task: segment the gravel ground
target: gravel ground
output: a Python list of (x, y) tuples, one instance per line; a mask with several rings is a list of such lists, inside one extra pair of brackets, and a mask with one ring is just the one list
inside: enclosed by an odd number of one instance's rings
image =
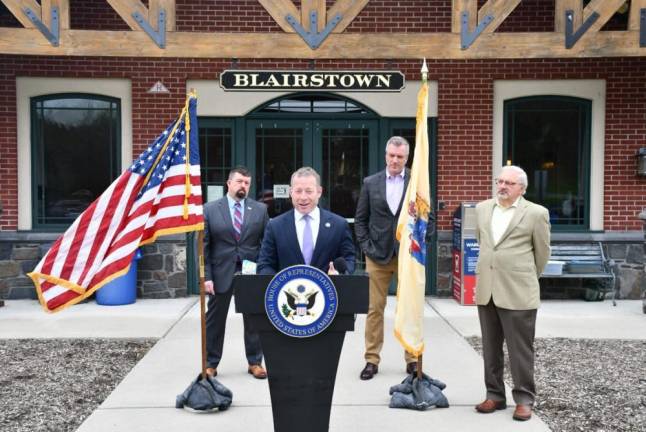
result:
[[(611, 432), (628, 431), (646, 431), (646, 341), (573, 339), (536, 339), (535, 346), (536, 353), (535, 376), (537, 389), (536, 412), (549, 426), (554, 432), (577, 431)], [(467, 340), (481, 354), (481, 338), (474, 337)], [(508, 384), (512, 383), (508, 362), (505, 369), (505, 379)]]
[(74, 431), (105, 399), (117, 385), (154, 344), (156, 340), (82, 339), (25, 339), (21, 340), (0, 340), (0, 432), (27, 432), (46, 431), (59, 432)]

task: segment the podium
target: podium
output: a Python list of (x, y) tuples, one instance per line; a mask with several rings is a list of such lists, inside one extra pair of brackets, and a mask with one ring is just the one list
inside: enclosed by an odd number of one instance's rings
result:
[(329, 276), (337, 291), (338, 307), (334, 320), (323, 332), (311, 337), (303, 338), (292, 337), (279, 332), (268, 319), (265, 309), (264, 297), (266, 289), (274, 275), (235, 275), (233, 282), (236, 312), (248, 315), (250, 323), (259, 334), (267, 368), (275, 432), (301, 432), (305, 430), (312, 432), (328, 432), (332, 399), (339, 360), (346, 331), (354, 331), (355, 314), (367, 313), (369, 300), (369, 284), (367, 275), (349, 275)]

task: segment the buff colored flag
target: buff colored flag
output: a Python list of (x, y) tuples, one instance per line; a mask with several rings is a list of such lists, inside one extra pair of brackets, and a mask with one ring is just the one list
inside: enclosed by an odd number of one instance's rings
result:
[(400, 243), (398, 257), (398, 278), (397, 301), (395, 320), (395, 335), (406, 350), (413, 355), (418, 356), (424, 352), (423, 329), (423, 315), (425, 288), (426, 258), (426, 236), (430, 213), (429, 161), (429, 149), (427, 123), (428, 101), (428, 85), (425, 79), (418, 94), (418, 104), (416, 120), (416, 143), (410, 179), (405, 195), (397, 227), (397, 238)]

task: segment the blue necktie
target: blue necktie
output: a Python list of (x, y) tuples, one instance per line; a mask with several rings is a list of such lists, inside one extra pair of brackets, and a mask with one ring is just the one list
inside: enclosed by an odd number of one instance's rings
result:
[(310, 265), (313, 253), (314, 245), (312, 231), (310, 223), (311, 217), (308, 213), (308, 215), (303, 216), (305, 223), (303, 234), (302, 245), (302, 254), (304, 258), (305, 264)]

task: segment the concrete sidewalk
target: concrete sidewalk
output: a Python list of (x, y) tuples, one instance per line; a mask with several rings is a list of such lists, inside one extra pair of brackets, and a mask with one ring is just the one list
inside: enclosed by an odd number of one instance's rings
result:
[[(161, 338), (158, 342), (125, 378), (104, 402), (79, 428), (80, 432), (129, 431), (169, 431), (210, 429), (232, 431), (272, 431), (272, 415), (267, 381), (256, 380), (247, 374), (242, 339), (242, 318), (230, 310), (224, 358), (220, 365), (218, 379), (234, 392), (233, 406), (227, 411), (210, 414), (196, 414), (174, 408), (175, 399), (199, 373), (199, 305), (196, 298), (168, 300), (139, 300), (133, 305), (113, 307), (99, 306), (92, 302), (78, 305), (58, 314), (46, 314), (34, 301), (9, 301), (0, 311), (0, 338), (85, 337)], [(447, 383), (445, 393), (451, 404), (450, 408), (422, 412), (389, 409), (388, 388), (405, 378), (402, 350), (392, 335), (395, 299), (391, 297), (388, 303), (386, 319), (386, 339), (379, 373), (372, 381), (359, 381), (358, 375), (363, 365), (365, 315), (359, 316), (355, 331), (347, 333), (339, 367), (331, 416), (330, 430), (336, 432), (351, 430), (357, 432), (406, 428), (440, 431), (508, 431), (548, 431), (547, 426), (536, 416), (525, 424), (511, 420), (512, 408), (489, 415), (478, 415), (472, 407), (484, 397), (482, 359), (466, 342), (462, 336), (479, 336), (477, 309), (458, 305), (453, 299), (427, 299), (424, 324), (426, 340), (425, 371)], [(590, 303), (579, 301), (545, 301), (538, 313), (537, 337), (576, 337), (630, 339), (646, 339), (646, 318), (641, 311), (641, 301), (620, 301), (615, 308), (610, 302)]]
[[(388, 388), (405, 378), (403, 352), (392, 335), (394, 312), (394, 298), (390, 298), (387, 310), (386, 341), (379, 373), (373, 380), (365, 382), (359, 380), (358, 375), (364, 364), (363, 356), (365, 315), (359, 317), (355, 331), (347, 334), (340, 362), (331, 414), (330, 431), (373, 432), (377, 430), (396, 430), (402, 428), (441, 431), (469, 430), (474, 431), (506, 430), (543, 431), (549, 430), (538, 417), (527, 423), (518, 423), (511, 419), (512, 409), (489, 415), (478, 415), (472, 407), (481, 400), (484, 394), (482, 379), (482, 360), (461, 336), (428, 304), (425, 309), (425, 332), (428, 343), (425, 358), (425, 370), (448, 384), (445, 393), (451, 404), (450, 409), (436, 409), (424, 412), (390, 409)], [(234, 403), (228, 411), (214, 414), (196, 414), (174, 408), (175, 397), (184, 390), (199, 371), (199, 305), (196, 304), (140, 362), (107, 399), (79, 428), (79, 432), (130, 431), (175, 431), (179, 430), (272, 431), (273, 427), (269, 392), (267, 382), (253, 379), (247, 372), (242, 341), (242, 317), (230, 311), (224, 358), (218, 369), (218, 379), (234, 392)]]

